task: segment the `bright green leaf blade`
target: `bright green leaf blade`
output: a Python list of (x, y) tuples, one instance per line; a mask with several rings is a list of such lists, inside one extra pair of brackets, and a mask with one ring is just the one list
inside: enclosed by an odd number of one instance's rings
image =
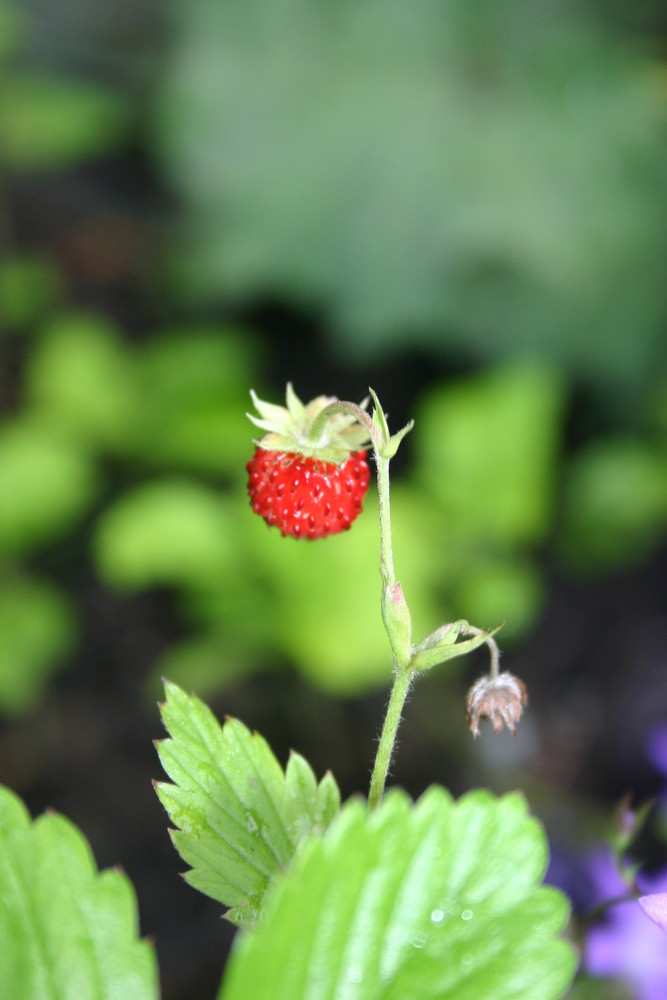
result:
[(268, 884), (277, 871), (286, 868), (299, 846), (312, 833), (323, 833), (339, 808), (339, 792), (330, 774), (318, 785), (306, 760), (293, 753), (285, 773), (262, 737), (249, 731), (239, 720), (228, 719), (223, 728), (200, 699), (187, 695), (174, 684), (166, 683), (167, 701), (162, 707), (162, 716), (171, 738), (157, 743), (161, 763), (174, 784), (156, 783), (157, 794), (178, 830), (173, 835), (174, 844), (191, 871), (185, 876), (191, 885), (229, 907), (228, 919), (245, 926), (256, 921)]
[(0, 996), (13, 1000), (151, 1000), (158, 996), (157, 966), (152, 946), (138, 938), (136, 902), (132, 887), (127, 877), (116, 871), (98, 873), (88, 844), (80, 832), (64, 817), (46, 814), (32, 824), (22, 802), (7, 789), (0, 787), (0, 980)]
[(557, 938), (568, 919), (568, 902), (557, 890), (539, 885), (547, 864), (547, 842), (539, 824), (527, 814), (526, 804), (519, 794), (497, 799), (486, 792), (474, 792), (455, 803), (443, 789), (431, 788), (414, 807), (401, 792), (390, 792), (380, 809), (369, 817), (361, 801), (350, 802), (322, 840), (312, 842), (290, 874), (274, 888), (262, 926), (252, 935), (240, 935), (219, 1000), (420, 1000), (432, 997), (441, 1000), (554, 1000), (563, 994), (575, 970), (575, 957), (569, 945)]

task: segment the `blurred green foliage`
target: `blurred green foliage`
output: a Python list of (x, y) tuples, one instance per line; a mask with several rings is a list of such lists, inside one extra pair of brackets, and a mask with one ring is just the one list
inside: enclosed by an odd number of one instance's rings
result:
[[(323, 308), (331, 349), (342, 363), (363, 363), (373, 384), (373, 361), (393, 362), (396, 349), (414, 347), (463, 360), (478, 373), (432, 384), (414, 400), (415, 430), (403, 446), (412, 466), (392, 490), (396, 566), (412, 610), (417, 640), (444, 620), (465, 617), (483, 626), (506, 620), (504, 639), (521, 636), (535, 624), (544, 600), (546, 555), (569, 572), (609, 572), (648, 558), (663, 537), (667, 507), (667, 388), (660, 360), (665, 307), (660, 72), (643, 50), (612, 35), (582, 3), (564, 9), (527, 3), (342, 3), (195, 0), (171, 6), (169, 46), (147, 104), (144, 140), (157, 170), (179, 196), (180, 226), (165, 229), (170, 271), (158, 294), (182, 319), (132, 340), (101, 312), (71, 307), (63, 266), (38, 248), (13, 251), (2, 196), (0, 215), (5, 252), (0, 260), (0, 362), (11, 383), (0, 428), (0, 709), (26, 712), (76, 645), (76, 615), (64, 587), (45, 578), (76, 550), (104, 585), (127, 595), (155, 588), (171, 593), (183, 634), (151, 668), (203, 693), (252, 670), (289, 665), (326, 690), (353, 694), (387, 682), (389, 653), (379, 614), (377, 511), (373, 492), (352, 532), (313, 546), (282, 538), (250, 513), (244, 482), (253, 431), (245, 416), (250, 386), (272, 399), (283, 388), (262, 386), (264, 341), (246, 328), (200, 318), (209, 302), (254, 305), (268, 294), (293, 309)], [(54, 65), (49, 75), (31, 59), (25, 11), (0, 0), (0, 143), (9, 175), (45, 176), (124, 150), (139, 110), (123, 91)], [(634, 407), (572, 450), (565, 441), (573, 387), (599, 385), (609, 414), (626, 393)]]
[(61, 296), (61, 285), (60, 276), (54, 263), (35, 253), (27, 254), (12, 254), (0, 259), (0, 328), (17, 332), (24, 331), (45, 317), (48, 311)]
[(213, 0), (194, 0), (185, 7), (173, 3), (173, 46), (158, 95), (155, 142), (165, 173), (186, 204), (182, 238), (170, 257), (181, 295), (189, 302), (241, 301), (266, 292), (326, 311), (336, 348), (366, 365), (396, 346), (421, 342), (431, 350), (493, 361), (527, 351), (537, 352), (590, 379), (635, 389), (654, 375), (653, 365), (662, 352), (665, 312), (663, 81), (660, 68), (636, 45), (616, 36), (587, 3), (539, 6), (529, 1), (446, 3), (434, 0), (324, 4), (311, 0), (246, 0), (221, 4)]
[[(61, 312), (32, 337), (23, 370), (23, 407), (0, 426), (0, 547), (12, 571), (4, 575), (0, 610), (13, 627), (4, 629), (0, 673), (0, 703), (9, 711), (27, 708), (48, 671), (62, 664), (64, 652), (72, 648), (74, 623), (65, 597), (44, 582), (23, 579), (20, 560), (84, 529), (95, 571), (104, 584), (127, 594), (155, 587), (173, 592), (185, 634), (152, 669), (153, 682), (163, 673), (205, 692), (250, 670), (291, 663), (314, 683), (339, 693), (356, 693), (387, 682), (389, 653), (379, 614), (377, 509), (372, 491), (364, 514), (349, 533), (314, 546), (283, 538), (251, 513), (245, 491), (245, 462), (252, 452), (253, 430), (245, 416), (248, 386), (257, 384), (257, 341), (235, 330), (188, 329), (158, 333), (132, 346), (111, 324), (92, 314)], [(392, 505), (397, 569), (414, 613), (416, 639), (444, 620), (463, 616), (487, 626), (506, 619), (506, 637), (518, 636), (534, 624), (544, 596), (540, 556), (551, 544), (575, 567), (621, 566), (650, 551), (664, 527), (666, 466), (664, 454), (646, 438), (586, 446), (563, 467), (562, 440), (568, 395), (563, 377), (542, 364), (518, 362), (452, 382), (433, 384), (416, 403), (416, 428), (404, 447), (413, 455), (410, 475), (394, 483)], [(559, 519), (554, 516), (561, 488), (566, 499)], [(105, 472), (111, 459), (117, 472), (111, 480)]]
[(125, 94), (89, 77), (56, 69), (46, 71), (39, 60), (32, 62), (29, 57), (32, 41), (30, 34), (32, 11), (17, 3), (0, 0), (0, 152), (3, 169), (11, 171), (47, 171), (66, 168), (117, 151), (127, 137), (132, 124), (132, 107)]
[(0, 549), (14, 554), (30, 551), (66, 532), (86, 510), (98, 490), (97, 475), (87, 456), (72, 441), (62, 437), (48, 424), (24, 416), (4, 422), (0, 429), (0, 481), (3, 485), (0, 495)]
[(25, 74), (17, 72), (4, 79), (0, 95), (0, 144), (6, 164), (13, 169), (48, 169), (56, 166), (61, 168), (115, 149), (129, 127), (128, 105), (121, 97), (88, 81), (68, 80), (56, 75), (48, 76), (32, 72)]
[(4, 573), (0, 576), (0, 711), (13, 714), (28, 711), (45, 693), (46, 683), (54, 668), (63, 665), (75, 648), (76, 640), (75, 614), (67, 597), (61, 590), (46, 582)]

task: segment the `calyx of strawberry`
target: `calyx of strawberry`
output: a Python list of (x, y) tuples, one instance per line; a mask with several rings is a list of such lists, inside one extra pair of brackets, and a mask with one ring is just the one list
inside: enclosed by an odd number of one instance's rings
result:
[[(253, 424), (266, 432), (264, 436), (254, 442), (258, 447), (267, 450), (301, 455), (340, 465), (346, 461), (351, 453), (361, 450), (369, 444), (369, 432), (352, 413), (333, 410), (327, 418), (318, 419), (325, 409), (338, 402), (337, 397), (319, 396), (304, 405), (295, 392), (292, 385), (288, 383), (286, 393), (286, 407), (280, 406), (263, 401), (251, 389), (251, 396), (259, 417), (249, 413), (247, 415)], [(368, 404), (365, 400), (362, 407)]]

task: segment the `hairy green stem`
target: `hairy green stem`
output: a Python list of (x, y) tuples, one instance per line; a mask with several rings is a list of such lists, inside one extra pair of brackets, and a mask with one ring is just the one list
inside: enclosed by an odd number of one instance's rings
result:
[(376, 450), (375, 457), (377, 472), (380, 526), (381, 562), (382, 581), (384, 587), (392, 585), (396, 582), (394, 573), (390, 511), (389, 478), (389, 460), (381, 457)]
[(371, 779), (368, 803), (369, 810), (376, 809), (382, 799), (388, 772), (392, 757), (403, 708), (412, 680), (412, 672), (408, 670), (402, 670), (396, 673), (392, 690), (379, 743)]
[[(381, 454), (385, 443), (382, 431), (364, 409), (353, 403), (345, 401), (336, 401), (325, 408), (314, 421), (311, 431), (312, 438), (317, 439), (327, 421), (333, 414), (343, 412), (352, 414), (367, 429), (372, 443), (377, 474), (380, 528), (381, 568), (383, 599), (387, 589), (396, 583), (394, 570), (391, 529), (389, 479), (389, 459)], [(368, 804), (369, 810), (376, 808), (382, 800), (388, 771), (392, 757), (403, 708), (412, 680), (413, 674), (407, 663), (399, 663), (394, 655), (394, 682), (379, 742), (370, 785)]]
[(381, 570), (384, 587), (395, 583), (391, 534), (389, 488), (389, 459), (382, 457), (381, 453), (384, 443), (381, 431), (367, 412), (361, 407), (351, 402), (337, 400), (322, 410), (312, 424), (310, 435), (313, 440), (317, 440), (329, 419), (336, 413), (348, 413), (354, 416), (367, 430), (372, 443), (377, 473), (381, 540)]

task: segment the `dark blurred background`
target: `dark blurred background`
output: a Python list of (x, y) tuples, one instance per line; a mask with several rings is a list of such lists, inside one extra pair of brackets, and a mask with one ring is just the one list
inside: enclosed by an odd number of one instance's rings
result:
[(658, 778), (645, 756), (646, 739), (667, 714), (666, 653), (667, 372), (665, 346), (665, 17), (659, 2), (528, 2), (202, 0), (132, 3), (121, 0), (0, 0), (0, 780), (23, 796), (34, 814), (53, 806), (82, 827), (101, 866), (122, 864), (137, 888), (142, 930), (157, 942), (165, 1000), (213, 997), (231, 935), (218, 906), (185, 886), (150, 779), (161, 775), (151, 741), (162, 735), (156, 705), (165, 675), (264, 733), (283, 762), (291, 746), (308, 757), (318, 774), (331, 767), (345, 795), (365, 790), (389, 685), (389, 655), (379, 616), (378, 536), (375, 498), (349, 534), (312, 545), (284, 540), (249, 512), (244, 466), (252, 450), (248, 389), (279, 402), (290, 379), (303, 399), (325, 392), (359, 401), (373, 385), (395, 430), (413, 416), (417, 423), (394, 463), (393, 500), (395, 562), (420, 636), (458, 616), (485, 627), (503, 621), (504, 666), (525, 679), (532, 700), (516, 739), (488, 731), (473, 744), (464, 722), (464, 691), (486, 664), (481, 651), (419, 680), (407, 711), (392, 777), (415, 795), (436, 781), (459, 793), (474, 785), (524, 789), (555, 845), (581, 850), (603, 836), (618, 798), (630, 791), (636, 804), (657, 791)]

